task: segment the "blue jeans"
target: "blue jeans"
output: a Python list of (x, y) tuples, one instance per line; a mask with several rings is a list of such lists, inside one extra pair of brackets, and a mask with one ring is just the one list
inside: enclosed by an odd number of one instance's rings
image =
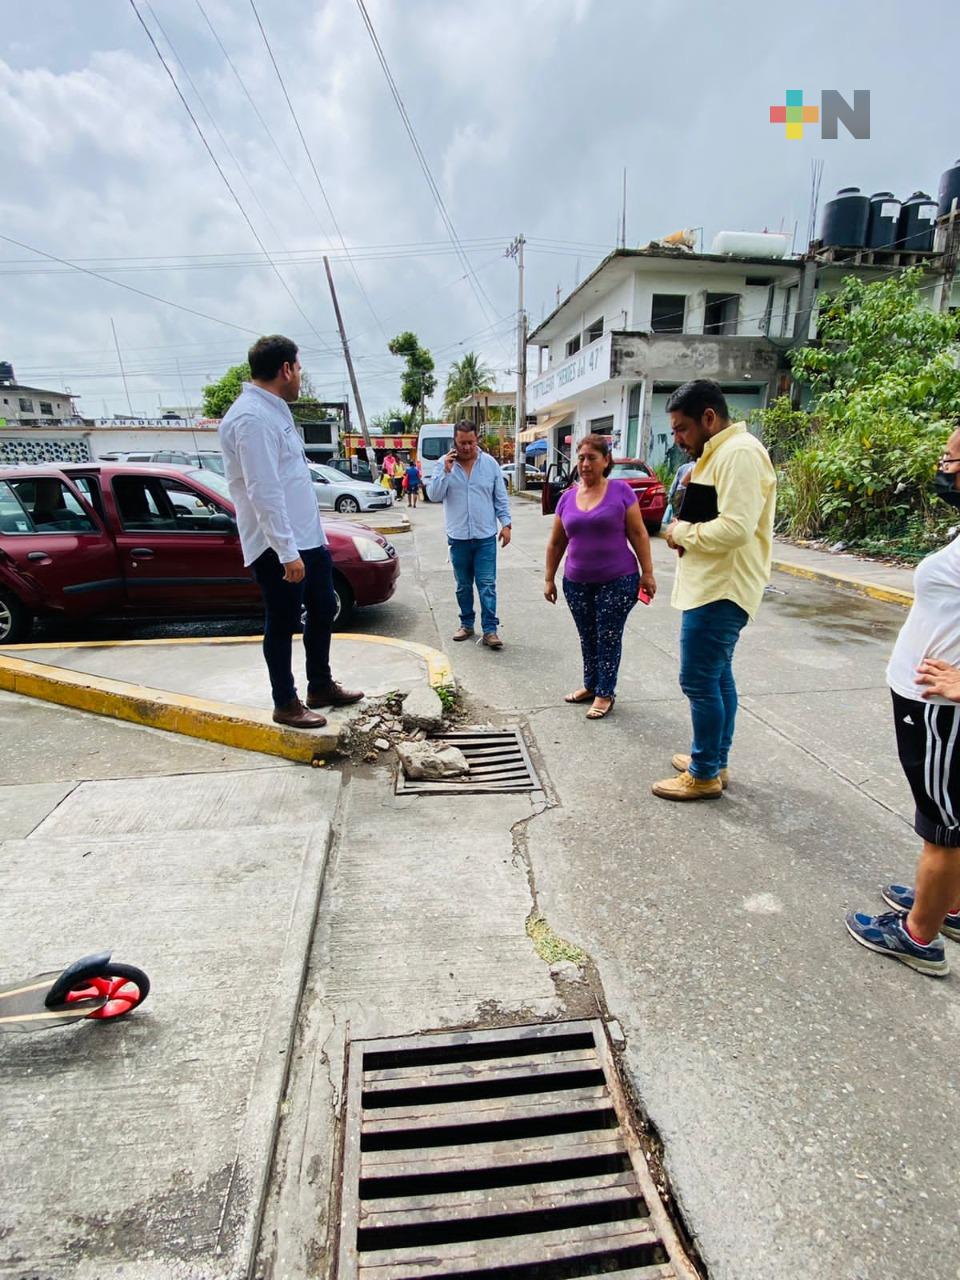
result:
[(337, 609), (333, 585), (331, 556), (326, 546), (300, 551), (305, 567), (305, 578), (296, 584), (285, 581), (282, 566), (275, 552), (269, 548), (249, 566), (261, 590), (265, 609), (263, 647), (275, 707), (284, 707), (298, 697), (292, 670), (292, 636), (300, 627), (304, 609), (303, 636), (308, 686), (318, 691), (326, 688), (332, 682), (329, 662), (332, 624)]
[(473, 629), (475, 620), (474, 584), (480, 599), (482, 633), (486, 635), (497, 631), (499, 620), (496, 613), (496, 570), (497, 564), (496, 535), (487, 538), (477, 539), (448, 539), (449, 550), (456, 581), (456, 594), (462, 627)]
[(695, 778), (712, 779), (726, 766), (733, 737), (738, 700), (732, 669), (733, 653), (741, 631), (748, 621), (748, 613), (733, 601), (724, 599), (693, 609), (683, 611), (680, 644), (680, 686), (690, 702), (693, 733), (689, 771)]

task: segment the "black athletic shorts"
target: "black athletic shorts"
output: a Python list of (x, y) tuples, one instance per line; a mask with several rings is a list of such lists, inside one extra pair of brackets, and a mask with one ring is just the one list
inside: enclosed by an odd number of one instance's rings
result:
[(892, 691), (898, 752), (901, 765), (911, 788), (916, 805), (915, 830), (923, 839), (942, 847), (960, 847), (960, 704), (939, 704), (907, 699)]

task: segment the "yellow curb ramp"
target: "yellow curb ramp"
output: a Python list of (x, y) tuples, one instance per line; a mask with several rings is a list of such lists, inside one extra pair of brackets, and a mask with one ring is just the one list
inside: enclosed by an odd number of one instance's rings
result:
[[(271, 711), (200, 698), (52, 666), (33, 660), (0, 654), (0, 690), (43, 700), (72, 708), (225, 745), (307, 763), (335, 752), (341, 727), (335, 723), (314, 731), (295, 730), (273, 723)], [(431, 647), (393, 638), (338, 632), (339, 639), (401, 648), (421, 658), (426, 668), (428, 681), (434, 688), (452, 683), (453, 673), (447, 656)], [(176, 640), (119, 641), (116, 647), (208, 643), (261, 643), (261, 637), (204, 639), (192, 637)], [(82, 642), (72, 645), (41, 644), (19, 646), (17, 652), (112, 647), (109, 642)]]
[(815, 569), (789, 561), (773, 559), (771, 569), (807, 580), (824, 582), (834, 586), (842, 587), (878, 601), (895, 604), (909, 608), (913, 603), (913, 593), (898, 588), (879, 585), (848, 575), (831, 570)]

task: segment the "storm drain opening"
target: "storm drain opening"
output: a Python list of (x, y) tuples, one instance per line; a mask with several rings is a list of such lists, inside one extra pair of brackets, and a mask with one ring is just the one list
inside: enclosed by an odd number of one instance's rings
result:
[(338, 1280), (554, 1280), (604, 1274), (640, 1280), (699, 1280), (699, 1274), (685, 1255), (643, 1155), (600, 1019), (351, 1042), (348, 1057)]
[(465, 729), (431, 736), (429, 742), (437, 746), (454, 746), (462, 752), (470, 767), (469, 776), (434, 780), (422, 779), (408, 779), (401, 768), (397, 777), (396, 794), (473, 794), (523, 792), (543, 789), (519, 729)]

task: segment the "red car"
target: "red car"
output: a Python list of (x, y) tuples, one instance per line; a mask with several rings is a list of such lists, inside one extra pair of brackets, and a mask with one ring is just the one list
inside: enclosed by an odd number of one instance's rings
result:
[[(208, 470), (112, 462), (0, 468), (0, 643), (15, 643), (27, 639), (35, 616), (85, 617), (104, 615), (195, 617), (255, 612), (261, 605), (260, 591), (243, 563), (232, 505), (224, 478)], [(356, 607), (384, 602), (394, 594), (400, 567), (395, 549), (387, 540), (364, 525), (339, 522), (324, 523), (332, 558), (338, 603), (337, 624), (342, 624)]]
[[(661, 481), (647, 464), (639, 459), (614, 459), (611, 477), (624, 480), (637, 494), (643, 520), (648, 531), (655, 534), (660, 530), (667, 505), (667, 493)], [(541, 501), (542, 514), (553, 515), (562, 492), (576, 480), (576, 472), (567, 470), (568, 465), (565, 461), (561, 464), (551, 464), (547, 471)]]
[(615, 459), (611, 477), (624, 480), (637, 494), (642, 516), (647, 530), (651, 533), (657, 533), (661, 527), (667, 504), (667, 495), (665, 487), (650, 467), (642, 459), (626, 458)]

